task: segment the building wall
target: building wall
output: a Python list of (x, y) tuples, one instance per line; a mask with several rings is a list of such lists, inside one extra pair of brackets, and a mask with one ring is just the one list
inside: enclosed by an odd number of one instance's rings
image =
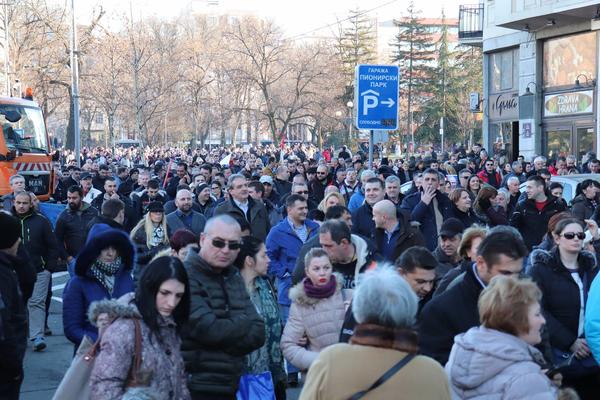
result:
[[(598, 80), (598, 51), (590, 52), (589, 46), (595, 51), (600, 41), (597, 34), (590, 34), (596, 38), (576, 51), (578, 39), (557, 40), (590, 31), (592, 15), (597, 3), (588, 1), (556, 0), (486, 0), (485, 5), (485, 20), (483, 38), (484, 60), (484, 144), (491, 149), (495, 138), (493, 117), (485, 109), (485, 103), (494, 100), (491, 80), (490, 65), (497, 54), (510, 50), (518, 52), (518, 85), (513, 91), (519, 94), (519, 116), (513, 120), (518, 124), (518, 135), (514, 138), (518, 143), (519, 153), (529, 158), (539, 154), (558, 154), (562, 145), (568, 142), (569, 153), (581, 156), (586, 149), (598, 151), (599, 118), (597, 118), (599, 101), (595, 85), (586, 85), (587, 77)], [(557, 112), (549, 111), (559, 103), (585, 101), (592, 92), (592, 104), (569, 113), (564, 111), (568, 106)], [(499, 24), (511, 24), (516, 28), (529, 24), (538, 26), (534, 31), (528, 31), (502, 28)], [(583, 70), (587, 76), (580, 78), (583, 87), (575, 86), (575, 77)], [(547, 18), (556, 18), (557, 26), (543, 26)], [(559, 76), (557, 82), (545, 82), (544, 75), (546, 69), (546, 76)], [(544, 57), (545, 43), (547, 52), (556, 51), (551, 57)], [(532, 97), (523, 97), (528, 87)], [(569, 141), (568, 132), (572, 135)]]

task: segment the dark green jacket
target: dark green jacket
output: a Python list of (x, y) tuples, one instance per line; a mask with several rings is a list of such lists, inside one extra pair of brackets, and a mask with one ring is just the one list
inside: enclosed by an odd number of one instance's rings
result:
[(188, 377), (188, 386), (191, 392), (203, 395), (208, 398), (212, 396), (234, 396), (245, 365), (245, 356), (263, 345), (265, 340), (264, 322), (257, 312), (249, 297), (244, 282), (237, 269), (231, 266), (220, 273), (215, 272), (196, 252), (190, 252), (184, 263), (189, 276), (191, 299), (190, 317), (182, 332), (182, 352)]

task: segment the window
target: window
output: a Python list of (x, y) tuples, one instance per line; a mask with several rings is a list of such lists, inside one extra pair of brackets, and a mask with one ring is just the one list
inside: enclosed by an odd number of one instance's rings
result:
[(95, 116), (95, 123), (101, 125), (104, 123), (103, 120), (103, 114), (101, 113), (97, 113)]
[(518, 64), (519, 62), (518, 49), (515, 49), (492, 54), (490, 58), (490, 69), (491, 85), (490, 92), (495, 93), (505, 91), (512, 91), (517, 90), (518, 84)]
[[(596, 78), (596, 32), (589, 32), (584, 34), (572, 35), (548, 40), (544, 43), (543, 50), (543, 79), (544, 87), (556, 87), (574, 85), (578, 76), (582, 74), (586, 76), (589, 81)], [(586, 84), (586, 79), (580, 76), (580, 83)]]

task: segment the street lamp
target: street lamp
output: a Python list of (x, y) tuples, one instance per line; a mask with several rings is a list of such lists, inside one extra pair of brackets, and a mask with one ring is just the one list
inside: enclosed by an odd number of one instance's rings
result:
[(349, 110), (349, 119), (348, 128), (349, 140), (353, 139), (352, 138), (353, 118), (353, 107), (354, 105), (352, 101), (348, 101), (347, 104), (346, 104)]

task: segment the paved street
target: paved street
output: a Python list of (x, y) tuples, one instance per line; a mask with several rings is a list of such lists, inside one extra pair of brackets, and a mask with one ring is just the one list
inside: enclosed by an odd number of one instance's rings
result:
[[(50, 400), (63, 375), (70, 363), (73, 352), (73, 346), (64, 336), (62, 326), (62, 290), (68, 277), (66, 273), (58, 273), (53, 275), (53, 299), (50, 311), (49, 325), (54, 335), (47, 337), (47, 347), (43, 352), (37, 353), (33, 352), (30, 345), (25, 358), (25, 379), (22, 386), (21, 400)], [(300, 389), (289, 389), (288, 394), (288, 400), (294, 400), (298, 398)]]

